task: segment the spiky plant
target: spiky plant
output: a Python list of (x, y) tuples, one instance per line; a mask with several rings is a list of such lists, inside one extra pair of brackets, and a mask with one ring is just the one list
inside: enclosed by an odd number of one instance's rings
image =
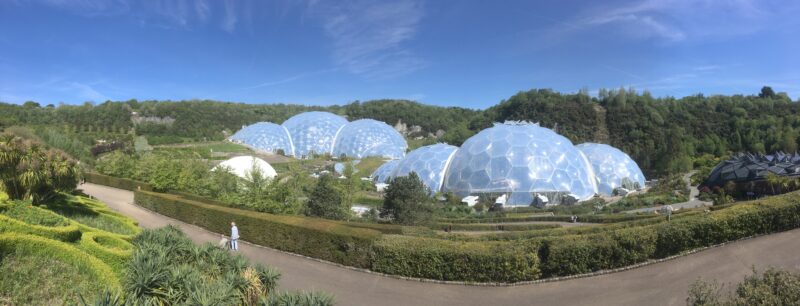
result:
[(282, 292), (270, 295), (269, 297), (260, 301), (260, 306), (331, 306), (335, 304), (332, 296), (324, 293), (298, 291), (300, 292)]

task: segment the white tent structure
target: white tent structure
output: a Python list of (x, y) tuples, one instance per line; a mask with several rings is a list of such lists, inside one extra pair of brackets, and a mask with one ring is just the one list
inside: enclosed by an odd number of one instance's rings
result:
[(277, 173), (271, 165), (262, 159), (252, 156), (238, 156), (225, 161), (216, 166), (213, 170), (223, 167), (229, 168), (232, 173), (242, 178), (247, 179), (249, 174), (254, 167), (258, 168), (263, 176), (269, 179), (276, 177)]

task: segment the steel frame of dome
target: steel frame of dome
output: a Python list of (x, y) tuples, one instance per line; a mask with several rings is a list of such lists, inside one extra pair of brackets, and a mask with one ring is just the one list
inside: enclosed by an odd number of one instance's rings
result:
[(447, 144), (439, 143), (434, 145), (424, 146), (408, 153), (395, 167), (391, 174), (391, 178), (406, 176), (412, 172), (416, 173), (428, 188), (431, 195), (435, 195), (436, 193), (441, 191), (447, 169), (458, 148)]
[(594, 143), (585, 143), (576, 146), (587, 158), (595, 174), (597, 180), (598, 192), (605, 195), (612, 195), (615, 189), (620, 187), (632, 190), (643, 188), (645, 183), (645, 176), (637, 164), (629, 155), (618, 149), (609, 145)]
[(239, 141), (255, 149), (265, 151), (271, 153), (277, 153), (279, 149), (283, 151), (286, 156), (294, 156), (294, 147), (292, 139), (288, 131), (284, 126), (268, 122), (259, 122), (245, 127), (230, 137), (233, 140)]
[(371, 177), (374, 183), (388, 183), (391, 178), (395, 168), (400, 162), (400, 160), (389, 160), (384, 163), (375, 170), (370, 177)]
[(328, 154), (332, 153), (335, 141), (340, 131), (349, 122), (344, 118), (334, 113), (314, 111), (301, 113), (291, 117), (282, 124), (288, 132), (293, 142), (295, 157), (307, 157), (313, 154)]
[(408, 146), (405, 140), (394, 128), (383, 122), (370, 119), (361, 119), (349, 123), (341, 128), (334, 142), (333, 149), (333, 156), (339, 156), (343, 155), (354, 158), (362, 158), (372, 156), (378, 156), (395, 159), (399, 159), (405, 157), (405, 152)]
[(586, 200), (597, 194), (597, 187), (587, 161), (568, 139), (549, 129), (528, 122), (506, 122), (484, 130), (466, 140), (455, 154), (446, 173), (443, 190), (453, 192), (460, 196), (465, 196), (477, 193), (488, 193), (509, 194), (506, 206), (526, 206), (531, 204), (535, 193), (573, 194), (580, 200)]

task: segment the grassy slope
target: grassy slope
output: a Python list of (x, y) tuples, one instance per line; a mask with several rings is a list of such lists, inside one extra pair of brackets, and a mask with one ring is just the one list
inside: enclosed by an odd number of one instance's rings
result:
[[(112, 211), (100, 202), (81, 197), (68, 196), (63, 202), (40, 207), (35, 207), (23, 202), (9, 202), (5, 194), (0, 193), (0, 202), (7, 208), (0, 210), (0, 214), (13, 219), (22, 221), (30, 227), (37, 226), (77, 226), (82, 234), (81, 240), (70, 242), (48, 239), (41, 236), (21, 235), (11, 227), (0, 229), (0, 236), (7, 240), (0, 244), (0, 294), (0, 305), (43, 305), (60, 304), (77, 302), (79, 293), (88, 298), (92, 298), (107, 288), (114, 290), (118, 285), (124, 263), (130, 256), (131, 244), (127, 241), (140, 231), (133, 221)], [(31, 247), (32, 242), (40, 245)]]

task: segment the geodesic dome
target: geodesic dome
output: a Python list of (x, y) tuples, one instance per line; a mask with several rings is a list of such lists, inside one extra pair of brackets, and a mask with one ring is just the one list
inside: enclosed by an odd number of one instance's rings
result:
[(391, 174), (391, 178), (405, 176), (413, 172), (417, 173), (421, 180), (429, 188), (431, 196), (440, 191), (444, 178), (447, 167), (458, 148), (451, 145), (439, 143), (434, 145), (424, 146), (408, 153), (406, 157), (402, 159)]
[(349, 123), (344, 126), (339, 133), (336, 138), (333, 150), (333, 156), (339, 156), (344, 155), (349, 157), (360, 158), (375, 156), (397, 159), (402, 159), (408, 146), (404, 138), (392, 127), (383, 122), (370, 119), (361, 119)]
[(239, 141), (246, 145), (256, 149), (272, 153), (276, 153), (281, 150), (288, 156), (293, 156), (294, 152), (292, 140), (287, 129), (280, 125), (268, 122), (260, 122), (245, 127), (230, 137), (231, 140)]
[(581, 200), (586, 200), (597, 194), (597, 186), (585, 159), (569, 140), (549, 129), (541, 127), (537, 124), (521, 122), (505, 122), (484, 130), (466, 140), (454, 156), (446, 173), (444, 190), (453, 192), (462, 197), (479, 193), (487, 193), (510, 194), (506, 206), (525, 206), (531, 204), (535, 193), (573, 194)]
[(591, 165), (597, 178), (598, 192), (602, 194), (609, 195), (613, 194), (614, 189), (621, 187), (631, 190), (643, 188), (645, 184), (645, 177), (637, 164), (630, 156), (618, 149), (605, 144), (591, 143), (585, 143), (575, 147), (584, 153)]
[(294, 156), (299, 157), (306, 157), (312, 155), (312, 153), (321, 154), (328, 154), (332, 152), (334, 141), (341, 128), (347, 124), (347, 120), (340, 116), (326, 112), (313, 111), (298, 114), (288, 119), (282, 124), (288, 131), (294, 146)]
[(374, 183), (387, 183), (391, 178), (391, 176), (396, 166), (399, 164), (400, 160), (389, 160), (380, 166), (372, 173), (371, 177)]
[(224, 167), (230, 169), (232, 173), (242, 178), (247, 179), (254, 167), (258, 169), (263, 177), (271, 179), (277, 176), (277, 173), (271, 165), (262, 159), (252, 156), (238, 156), (222, 162), (213, 168), (212, 170), (220, 169)]

